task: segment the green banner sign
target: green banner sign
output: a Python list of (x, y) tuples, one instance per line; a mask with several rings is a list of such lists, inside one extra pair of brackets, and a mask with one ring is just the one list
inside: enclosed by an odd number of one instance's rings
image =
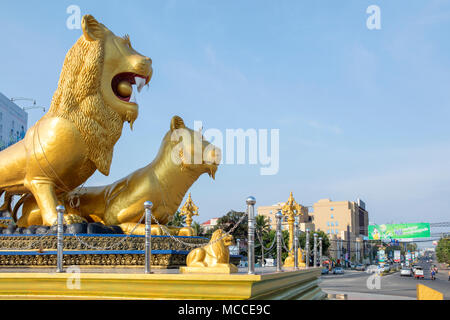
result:
[(369, 225), (368, 228), (369, 236), (369, 240), (397, 239), (412, 238), (430, 238), (430, 223), (411, 223), (409, 224), (395, 224), (373, 225)]

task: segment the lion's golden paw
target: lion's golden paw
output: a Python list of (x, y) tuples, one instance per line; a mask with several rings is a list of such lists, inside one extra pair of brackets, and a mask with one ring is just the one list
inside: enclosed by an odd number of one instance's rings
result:
[(65, 216), (64, 214), (65, 223), (71, 225), (71, 224), (80, 223), (87, 223), (87, 220), (80, 216), (75, 214), (66, 214)]

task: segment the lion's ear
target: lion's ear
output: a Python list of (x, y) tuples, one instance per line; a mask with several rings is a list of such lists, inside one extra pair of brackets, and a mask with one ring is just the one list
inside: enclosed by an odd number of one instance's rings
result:
[(93, 41), (98, 40), (103, 38), (104, 34), (104, 32), (103, 25), (98, 22), (92, 15), (84, 15), (82, 19), (82, 28), (84, 36), (88, 41)]
[(182, 118), (178, 116), (174, 116), (171, 121), (171, 125), (170, 127), (171, 131), (174, 131), (178, 129), (185, 128), (187, 128), (186, 127)]

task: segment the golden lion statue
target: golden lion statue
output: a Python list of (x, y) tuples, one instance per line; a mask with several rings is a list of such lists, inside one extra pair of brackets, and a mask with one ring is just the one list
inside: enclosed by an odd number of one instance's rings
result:
[(230, 258), (229, 247), (233, 241), (233, 235), (225, 235), (224, 230), (219, 229), (214, 232), (208, 245), (204, 247), (193, 249), (188, 255), (186, 261), (187, 267), (183, 268), (181, 272), (192, 272), (201, 271), (197, 268), (209, 268), (207, 269), (201, 269), (206, 272), (216, 273), (216, 272), (220, 273), (225, 272), (230, 273), (234, 273), (238, 271), (238, 268), (234, 265), (229, 263)]
[(11, 210), (11, 200), (15, 194), (32, 193), (42, 213), (42, 225), (53, 225), (57, 218), (56, 208), (59, 194), (69, 192), (86, 181), (98, 169), (103, 175), (109, 175), (114, 146), (121, 135), (124, 122), (129, 122), (131, 126), (138, 116), (138, 106), (134, 100), (133, 84), (139, 92), (144, 85), (148, 84), (152, 75), (151, 59), (136, 52), (132, 47), (128, 36), (122, 38), (115, 35), (91, 16), (87, 15), (82, 18), (83, 35), (68, 52), (63, 65), (58, 86), (47, 114), (28, 130), (23, 140), (0, 152), (0, 195), (5, 193), (5, 201), (0, 210)]
[[(158, 154), (152, 163), (109, 185), (97, 187), (87, 187), (60, 196), (60, 201), (66, 208), (66, 213), (80, 216), (89, 221), (100, 221), (107, 225), (119, 225), (125, 233), (131, 233), (143, 215), (145, 201), (152, 201), (153, 205), (152, 213), (161, 225), (167, 224), (175, 214), (189, 188), (202, 174), (207, 173), (214, 179), (221, 157), (221, 150), (203, 139), (202, 133), (186, 128), (183, 119), (175, 115), (171, 120), (170, 129), (164, 137)], [(21, 227), (27, 227), (31, 225), (40, 225), (43, 220), (40, 209), (32, 196), (26, 196), (19, 201), (13, 212), (13, 218), (17, 213), (18, 208), (23, 202), (22, 215), (17, 224)], [(181, 229), (173, 227), (169, 232), (176, 235), (190, 236), (195, 235), (193, 229), (185, 227)], [(78, 208), (72, 208), (68, 202), (76, 192), (80, 200)], [(141, 224), (135, 229), (134, 234), (145, 235), (145, 225)], [(162, 230), (156, 225), (152, 225), (152, 235), (163, 235)], [(200, 159), (199, 163), (195, 164), (194, 158)]]

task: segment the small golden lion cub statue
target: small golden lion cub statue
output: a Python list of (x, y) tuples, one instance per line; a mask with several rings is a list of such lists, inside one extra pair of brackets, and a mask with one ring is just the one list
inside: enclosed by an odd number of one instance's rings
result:
[(188, 255), (186, 261), (187, 267), (181, 267), (180, 270), (183, 273), (194, 273), (198, 272), (207, 273), (234, 273), (238, 272), (238, 268), (234, 265), (229, 263), (230, 258), (229, 247), (233, 242), (233, 235), (226, 235), (223, 230), (219, 229), (214, 232), (209, 243), (206, 246), (192, 250)]

